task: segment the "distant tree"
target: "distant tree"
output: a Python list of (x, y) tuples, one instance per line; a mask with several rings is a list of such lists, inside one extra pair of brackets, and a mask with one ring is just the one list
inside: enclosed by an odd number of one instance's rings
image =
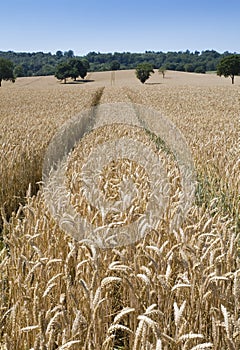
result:
[(144, 62), (145, 63), (140, 63), (136, 68), (136, 73), (135, 71), (137, 78), (142, 82), (140, 83), (145, 83), (145, 82), (151, 75), (151, 73), (154, 73), (153, 67), (150, 63)]
[(41, 75), (45, 75), (43, 76), (49, 75), (53, 75), (55, 71), (54, 67), (52, 65), (48, 64), (45, 65), (44, 64), (41, 70)]
[(17, 77), (22, 77), (24, 76), (24, 72), (23, 67), (22, 65), (17, 65), (14, 69), (14, 76)]
[(197, 66), (194, 71), (196, 73), (202, 73), (202, 74), (206, 73), (206, 70), (204, 66)]
[(232, 81), (232, 84), (234, 84), (234, 77), (239, 74), (240, 74), (240, 55), (235, 54), (233, 55), (229, 55), (225, 57), (222, 58), (217, 66), (217, 75), (227, 77), (231, 76), (230, 77)]
[(188, 72), (194, 72), (195, 68), (193, 64), (189, 63), (187, 64), (185, 64), (184, 68), (185, 66), (185, 71)]
[(172, 63), (170, 62), (166, 62), (165, 65), (166, 69), (169, 70), (176, 70), (176, 68), (178, 64), (173, 62)]
[[(90, 52), (84, 57), (75, 56), (73, 51), (69, 50), (65, 52), (59, 50), (54, 54), (41, 52), (29, 53), (24, 52), (18, 53), (11, 51), (5, 52), (0, 50), (0, 57), (10, 60), (15, 66), (22, 65), (23, 69), (23, 75), (26, 76), (48, 74), (55, 70), (57, 65), (61, 62), (66, 61), (71, 58), (78, 58), (82, 60), (82, 62), (87, 59), (91, 67), (91, 71), (103, 71), (112, 69), (111, 65), (113, 61), (117, 61), (121, 64), (121, 69), (136, 69), (137, 65), (141, 63), (147, 62), (151, 64), (156, 68), (164, 66), (168, 70), (172, 70), (185, 71), (185, 65), (190, 64), (192, 65), (191, 70), (195, 71), (197, 67), (201, 66), (205, 67), (206, 71), (216, 71), (221, 58), (233, 55), (234, 53), (227, 52), (221, 54), (213, 50), (208, 50), (199, 52), (197, 51), (191, 53), (189, 50), (175, 52), (171, 51), (165, 53), (160, 51), (158, 52), (148, 51), (144, 53), (117, 52), (113, 53)], [(53, 66), (51, 70), (49, 65)], [(88, 66), (85, 67), (89, 70)]]
[(84, 58), (83, 60), (82, 58), (82, 63), (84, 67), (88, 70), (90, 69), (90, 65), (88, 60)]
[(175, 69), (177, 71), (185, 71), (185, 68), (183, 63), (179, 63), (179, 65), (178, 63)]
[(62, 51), (58, 50), (56, 53), (57, 58), (59, 59), (63, 57), (63, 55)]
[(69, 60), (68, 63), (69, 64), (71, 68), (70, 69), (70, 76), (74, 81), (79, 76), (83, 79), (84, 79), (87, 73), (86, 62), (84, 64), (81, 59), (77, 58), (73, 58)]
[(216, 69), (217, 63), (213, 60), (209, 61), (207, 61), (206, 64), (206, 71), (215, 71)]
[(6, 59), (2, 58), (0, 58), (0, 86), (1, 88), (1, 84), (2, 80), (9, 80), (13, 82), (14, 84), (15, 80), (14, 73), (13, 71), (14, 67), (12, 62)]
[(160, 67), (158, 71), (160, 75), (161, 73), (163, 78), (164, 78), (166, 73), (166, 68), (162, 66), (163, 67)]
[(82, 60), (79, 58), (72, 58), (64, 62), (59, 63), (56, 68), (55, 75), (56, 79), (63, 80), (65, 84), (67, 78), (71, 78), (75, 81), (79, 76), (83, 79), (85, 78), (89, 64), (87, 60)]
[(73, 58), (69, 60), (68, 63), (70, 67), (69, 72), (69, 77), (71, 77), (75, 82), (76, 80), (76, 78), (80, 75), (79, 72), (82, 68), (82, 64), (81, 60), (74, 58)]
[(119, 61), (115, 60), (113, 60), (110, 64), (110, 69), (113, 71), (119, 70), (120, 69), (120, 65)]
[(66, 79), (71, 76), (71, 67), (69, 63), (67, 62), (63, 62), (59, 64), (58, 64), (56, 68), (55, 75), (56, 78), (65, 82), (63, 83), (66, 84)]
[(64, 56), (68, 57), (69, 58), (75, 57), (74, 56), (74, 52), (71, 50), (66, 51), (64, 52)]

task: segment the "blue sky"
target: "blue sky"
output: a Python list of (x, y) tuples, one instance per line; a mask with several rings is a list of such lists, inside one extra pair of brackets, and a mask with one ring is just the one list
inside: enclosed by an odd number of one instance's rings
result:
[(41, 51), (54, 53), (58, 50), (65, 51), (71, 49), (78, 55), (84, 55), (90, 51), (111, 52), (119, 51), (142, 52), (146, 50), (161, 51), (189, 51), (212, 49), (222, 52), (227, 51), (240, 53), (240, 0), (126, 0), (30, 0), (0, 0), (0, 51), (6, 51), (10, 50), (23, 52), (32, 52)]

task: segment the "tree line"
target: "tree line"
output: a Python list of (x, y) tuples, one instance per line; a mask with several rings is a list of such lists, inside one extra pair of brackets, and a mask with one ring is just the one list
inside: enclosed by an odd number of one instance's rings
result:
[[(64, 60), (61, 59), (56, 66), (54, 70), (54, 74), (56, 78), (66, 83), (67, 78), (71, 78), (76, 81), (77, 77), (85, 78), (90, 67), (89, 61), (85, 58), (74, 57), (72, 50), (70, 55)], [(236, 75), (240, 75), (240, 54), (233, 54), (231, 55), (222, 55), (216, 67), (218, 75), (226, 77), (230, 76), (233, 84), (234, 84), (234, 78)], [(20, 65), (15, 66), (11, 60), (4, 58), (0, 56), (0, 88), (2, 80), (11, 80), (13, 83), (17, 77), (22, 76), (17, 74)], [(145, 61), (137, 64), (135, 73), (137, 78), (143, 83), (154, 73), (154, 65), (149, 62)], [(120, 69), (121, 65), (118, 60), (113, 60), (110, 64), (110, 70), (116, 70)], [(162, 74), (164, 79), (166, 69), (171, 69), (165, 64), (159, 67), (158, 71)], [(193, 71), (196, 73), (205, 73), (205, 71), (201, 71), (196, 69)], [(185, 70), (188, 72), (194, 72), (191, 70)]]
[(56, 67), (60, 64), (67, 61), (72, 58), (75, 58), (89, 61), (89, 71), (102, 71), (122, 69), (135, 69), (137, 65), (144, 63), (148, 63), (152, 65), (154, 69), (158, 69), (162, 67), (166, 70), (171, 70), (191, 72), (204, 73), (207, 71), (216, 71), (221, 58), (231, 55), (231, 53), (227, 51), (221, 54), (214, 50), (210, 50), (190, 52), (190, 50), (174, 52), (174, 51), (165, 53), (163, 52), (146, 51), (145, 53), (140, 53), (120, 52), (110, 53), (90, 52), (84, 56), (75, 56), (73, 50), (70, 50), (63, 52), (59, 50), (55, 54), (39, 52), (31, 53), (22, 53), (10, 51), (6, 52), (0, 51), (0, 57), (10, 60), (14, 66), (14, 74), (16, 77), (27, 76), (31, 76), (54, 75), (56, 71)]

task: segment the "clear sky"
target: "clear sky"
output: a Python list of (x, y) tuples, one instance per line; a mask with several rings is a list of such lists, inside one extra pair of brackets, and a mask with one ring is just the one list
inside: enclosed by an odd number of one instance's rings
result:
[(142, 52), (146, 50), (159, 51), (183, 51), (187, 49), (191, 51), (213, 49), (219, 52), (227, 51), (240, 53), (240, 0), (101, 0), (0, 0), (0, 51), (34, 52), (39, 51), (54, 53), (58, 50), (64, 51), (72, 49), (76, 55), (86, 55), (89, 51), (112, 52)]

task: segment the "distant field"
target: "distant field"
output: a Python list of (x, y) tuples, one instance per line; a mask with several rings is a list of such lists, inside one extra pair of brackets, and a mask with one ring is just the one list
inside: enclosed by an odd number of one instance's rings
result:
[[(167, 76), (163, 79), (156, 69), (155, 72), (146, 83), (147, 85), (156, 83), (163, 84), (167, 86), (185, 85), (208, 86), (227, 86), (231, 84), (230, 78), (218, 77), (215, 72), (210, 72), (206, 74), (193, 73), (189, 73), (173, 71), (167, 71), (166, 75)], [(36, 88), (48, 88), (55, 87), (60, 84), (54, 77), (50, 76), (51, 77), (38, 77), (18, 78), (14, 86), (14, 88), (21, 86), (23, 87)], [(130, 85), (135, 86), (141, 83), (136, 79), (134, 70), (125, 70), (121, 71), (115, 71), (115, 85), (118, 86)], [(102, 84), (105, 86), (111, 85), (111, 72), (108, 71), (104, 72), (89, 72), (85, 80), (92, 80), (91, 82), (91, 86), (98, 86)], [(240, 85), (240, 77), (235, 77), (235, 84), (236, 86)], [(9, 83), (3, 82), (4, 85), (12, 85)], [(69, 80), (69, 83), (73, 84), (73, 81)], [(90, 84), (90, 83), (83, 83), (85, 84)], [(75, 85), (82, 84), (80, 83)]]
[[(62, 84), (53, 77), (40, 77), (18, 78), (15, 84), (3, 82), (0, 93), (0, 204), (2, 215), (1, 223), (3, 240), (0, 255), (1, 274), (0, 279), (1, 294), (0, 307), (1, 332), (0, 349), (80, 349), (89, 350), (106, 349), (157, 350), (161, 349), (186, 350), (208, 349), (223, 350), (240, 348), (239, 318), (240, 294), (239, 236), (240, 230), (240, 77), (236, 77), (234, 86), (229, 78), (221, 78), (213, 74), (200, 74), (167, 71), (164, 79), (157, 72), (143, 85), (136, 79), (134, 71), (116, 71), (114, 79), (111, 72), (88, 73), (85, 82), (79, 81)], [(46, 205), (41, 187), (43, 159), (50, 140), (64, 122), (91, 107), (114, 102), (136, 103), (156, 110), (173, 122), (184, 136), (191, 152), (196, 172), (196, 188), (194, 200), (182, 225), (175, 232), (170, 224), (180, 202), (182, 189), (178, 167), (168, 153), (164, 158), (171, 189), (169, 204), (158, 227), (137, 244), (114, 249), (102, 250), (90, 244), (78, 242), (63, 232), (52, 218)], [(111, 139), (111, 132), (119, 135), (120, 126), (88, 136), (78, 152), (79, 162), (84, 162), (88, 150)], [(104, 187), (116, 196), (116, 173), (109, 168), (105, 172), (107, 179)], [(137, 130), (128, 133), (144, 139), (148, 138), (157, 147), (159, 140)], [(87, 216), (92, 207), (81, 208), (81, 201), (76, 193), (72, 193), (73, 200)], [(77, 167), (71, 166), (69, 171), (71, 180), (76, 178)], [(113, 115), (107, 115), (105, 123), (116, 122)], [(130, 123), (127, 113), (121, 123)], [(167, 148), (161, 147), (154, 152), (164, 153)], [(142, 182), (146, 181), (145, 172), (141, 170)], [(74, 164), (76, 153), (69, 163)]]

